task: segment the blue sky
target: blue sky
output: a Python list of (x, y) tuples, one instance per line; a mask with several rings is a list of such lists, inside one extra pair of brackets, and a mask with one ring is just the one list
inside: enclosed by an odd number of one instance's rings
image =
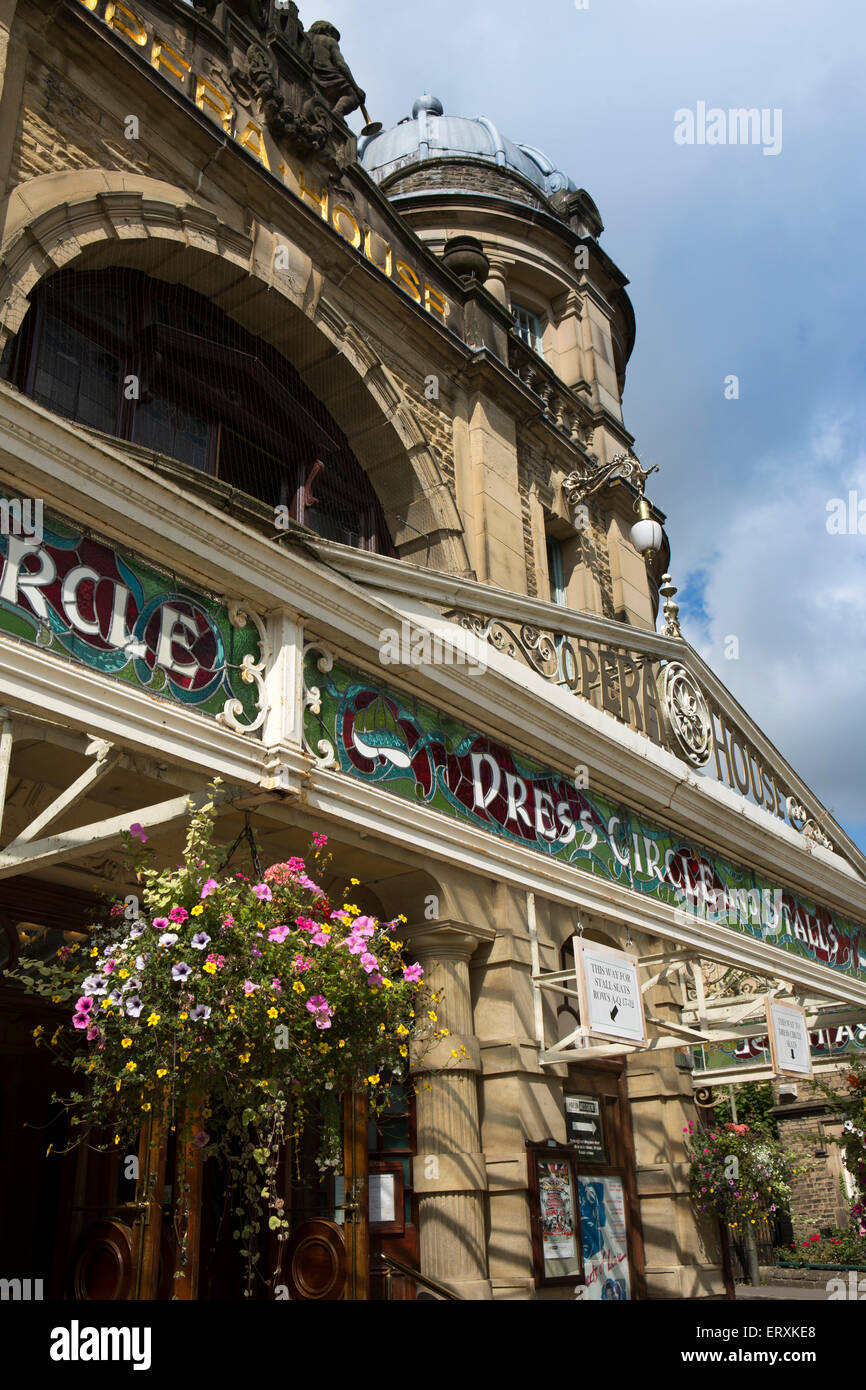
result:
[[(432, 89), (451, 114), (490, 116), (510, 137), (541, 148), (595, 198), (605, 223), (602, 245), (628, 276), (637, 320), (637, 342), (629, 371), (623, 409), (641, 459), (662, 469), (650, 482), (652, 498), (666, 511), (686, 635), (857, 841), (866, 849), (866, 793), (862, 704), (866, 687), (866, 535), (828, 535), (827, 503), (854, 490), (866, 504), (866, 293), (862, 268), (866, 199), (862, 163), (866, 46), (863, 0), (596, 0), (579, 10), (573, 0), (442, 1), (396, 5), (390, 0), (328, 0), (322, 10), (342, 30), (342, 50), (366, 92), (371, 116), (389, 126), (410, 112), (415, 96)], [(703, 101), (709, 107), (781, 110), (782, 150), (773, 157), (757, 146), (676, 144), (674, 113)], [(739, 660), (724, 659), (725, 637), (739, 637)], [(739, 400), (725, 400), (725, 377), (739, 377)], [(301, 0), (301, 18), (307, 26), (322, 15)]]

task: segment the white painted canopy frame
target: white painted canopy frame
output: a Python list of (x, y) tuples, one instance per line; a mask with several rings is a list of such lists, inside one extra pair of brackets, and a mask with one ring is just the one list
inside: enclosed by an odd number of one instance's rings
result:
[[(48, 833), (53, 826), (95, 791), (108, 775), (122, 768), (161, 779), (167, 770), (166, 766), (131, 754), (105, 740), (90, 739), (81, 750), (92, 759), (91, 764), (0, 852), (0, 880), (42, 870), (48, 866), (88, 855), (95, 850), (118, 845), (132, 824), (139, 824), (143, 831), (166, 827), (185, 818), (192, 809), (203, 804), (208, 794), (204, 789), (206, 778), (188, 775), (183, 769), (176, 769), (177, 779), (193, 784), (187, 792), (55, 834)], [(7, 710), (0, 717), (0, 825), (4, 814), (9, 769), (16, 734), (33, 728), (40, 738), (56, 739), (66, 745), (70, 740), (69, 734), (41, 721), (13, 720)], [(260, 794), (233, 801), (239, 807), (252, 807), (263, 799)], [(228, 788), (216, 793), (216, 802), (232, 801)]]
[[(767, 988), (759, 993), (715, 996), (707, 989), (701, 955), (691, 950), (671, 948), (638, 958), (639, 968), (650, 972), (640, 985), (643, 997), (659, 985), (678, 978), (681, 988), (680, 1022), (665, 1018), (645, 1008), (646, 1023), (653, 1031), (645, 1047), (624, 1042), (591, 1042), (588, 1026), (581, 1024), (550, 1046), (545, 1038), (542, 990), (568, 999), (577, 1011), (581, 1002), (574, 968), (549, 972), (541, 972), (534, 895), (529, 893), (527, 902), (534, 997), (534, 1017), (541, 1066), (622, 1056), (641, 1051), (662, 1051), (691, 1045), (711, 1045), (767, 1034), (765, 1002), (768, 998), (800, 999), (810, 1030), (866, 1021), (866, 1009), (836, 1000), (832, 995), (812, 989), (807, 995), (790, 980), (767, 974)], [(686, 974), (690, 975), (696, 999), (690, 1004), (686, 990)], [(752, 967), (751, 974), (761, 974)]]

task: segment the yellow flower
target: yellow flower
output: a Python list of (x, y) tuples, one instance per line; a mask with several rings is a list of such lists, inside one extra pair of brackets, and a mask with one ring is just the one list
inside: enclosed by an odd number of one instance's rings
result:
[(148, 1101), (141, 1106), (142, 1111), (147, 1112), (151, 1111), (151, 1105)]
[(198, 916), (202, 915), (204, 911), (204, 907), (200, 903), (192, 908), (190, 912), (190, 916)]
[(345, 1041), (341, 1039), (338, 1043), (338, 1047), (343, 1049), (346, 1045)]
[(93, 947), (89, 953), (91, 958), (97, 957), (99, 953), (98, 952), (97, 948)]
[(120, 1135), (116, 1133), (114, 1141), (115, 1145), (119, 1144), (120, 1142)]
[(396, 1030), (397, 1034), (401, 1036), (408, 1036), (409, 1031), (404, 1025), (400, 1024)]
[(377, 1085), (380, 1080), (380, 1075), (377, 1073), (366, 1078), (367, 1083), (371, 1085)]
[(408, 920), (405, 915), (400, 914), (397, 919), (397, 920), (402, 922), (406, 924)]
[(125, 1066), (125, 1070), (131, 1073), (132, 1072), (137, 1069), (137, 1063), (130, 1061)]
[(450, 1030), (444, 1027), (441, 1031), (441, 1036), (449, 1036), (450, 1034)]
[(393, 982), (387, 978), (383, 978), (383, 985), (385, 989), (389, 989), (393, 988)]
[(158, 1068), (156, 1073), (156, 1077), (160, 1079), (167, 1074), (167, 1068)]
[(154, 1012), (153, 1011), (147, 1020), (147, 1026), (156, 1026), (160, 1020), (160, 1015)]
[(217, 967), (214, 962), (206, 962), (203, 967), (203, 971), (207, 973), (214, 974), (216, 973)]
[(438, 1019), (436, 1014), (433, 1010), (428, 1010), (428, 1016), (430, 1020), (435, 1022), (439, 1020)]
[(123, 1038), (121, 1045), (124, 1049), (128, 1048), (132, 1046), (132, 1038)]
[(239, 1054), (239, 1059), (241, 1063), (248, 1063), (250, 1059), (250, 1052)]
[(408, 1054), (408, 1048), (404, 1045), (400, 1045), (399, 1052), (402, 1057), (406, 1057)]
[(129, 977), (129, 971), (125, 969), (121, 969), (118, 973), (119, 978), (125, 979)]
[(329, 1044), (323, 1043), (319, 1043), (319, 1049), (320, 1053), (324, 1054), (328, 1053), (331, 1049)]
[(179, 1021), (183, 1021), (187, 1020), (189, 1016), (187, 1012), (181, 1012), (179, 1015)]
[(380, 1023), (379, 1027), (379, 1031), (383, 1032), (387, 1031), (384, 1023)]
[(56, 996), (52, 996), (52, 1002), (55, 1003), (60, 1003), (62, 998), (58, 995), (54, 995)]
[(305, 991), (304, 986), (301, 981), (296, 981), (292, 987), (293, 991), (299, 994), (303, 994)]
[(451, 1049), (451, 1056), (455, 1058), (455, 1059), (459, 1059), (459, 1054), (457, 1050), (455, 1049)]
[(272, 1008), (268, 1010), (268, 1018), (274, 1019), (278, 1017), (278, 1013), (277, 1009), (272, 1007)]
[(117, 1092), (119, 1092), (121, 1088), (121, 1080), (117, 1080), (115, 1088)]
[(44, 1031), (44, 1025), (39, 1025), (32, 1031), (32, 1035), (36, 1040), (40, 1037)]
[(354, 877), (350, 878), (351, 886), (357, 886), (360, 884), (360, 880)]

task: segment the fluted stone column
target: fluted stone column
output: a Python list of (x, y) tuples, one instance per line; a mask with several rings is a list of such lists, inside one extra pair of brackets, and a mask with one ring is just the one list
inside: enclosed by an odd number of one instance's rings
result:
[(499, 302), (507, 307), (509, 306), (509, 296), (507, 286), (507, 280), (509, 269), (509, 262), (488, 253), (488, 258), (490, 262), (490, 270), (485, 287)]
[(451, 1286), (466, 1299), (491, 1299), (485, 1235), (486, 1168), (482, 1152), (478, 1106), (479, 1044), (474, 1032), (468, 963), (479, 942), (494, 939), (494, 929), (450, 921), (413, 926), (407, 933), (412, 952), (423, 966), (425, 983), (439, 995), (436, 1028), (447, 1028), (450, 1035), (429, 1046), (415, 1048), (412, 1067), (417, 1087), (417, 1156), (414, 1161), (414, 1187), (419, 1199), (421, 1271)]

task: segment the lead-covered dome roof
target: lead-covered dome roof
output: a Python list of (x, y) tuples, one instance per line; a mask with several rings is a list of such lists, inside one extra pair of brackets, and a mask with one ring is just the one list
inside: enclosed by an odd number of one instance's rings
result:
[(484, 117), (445, 116), (441, 100), (427, 93), (414, 103), (412, 115), (391, 128), (362, 142), (359, 151), (360, 163), (377, 182), (382, 182), (398, 172), (428, 160), (459, 159), (477, 159), (521, 175), (548, 198), (562, 191), (576, 191), (575, 185), (547, 156), (533, 147), (514, 142), (502, 133), (494, 122)]

